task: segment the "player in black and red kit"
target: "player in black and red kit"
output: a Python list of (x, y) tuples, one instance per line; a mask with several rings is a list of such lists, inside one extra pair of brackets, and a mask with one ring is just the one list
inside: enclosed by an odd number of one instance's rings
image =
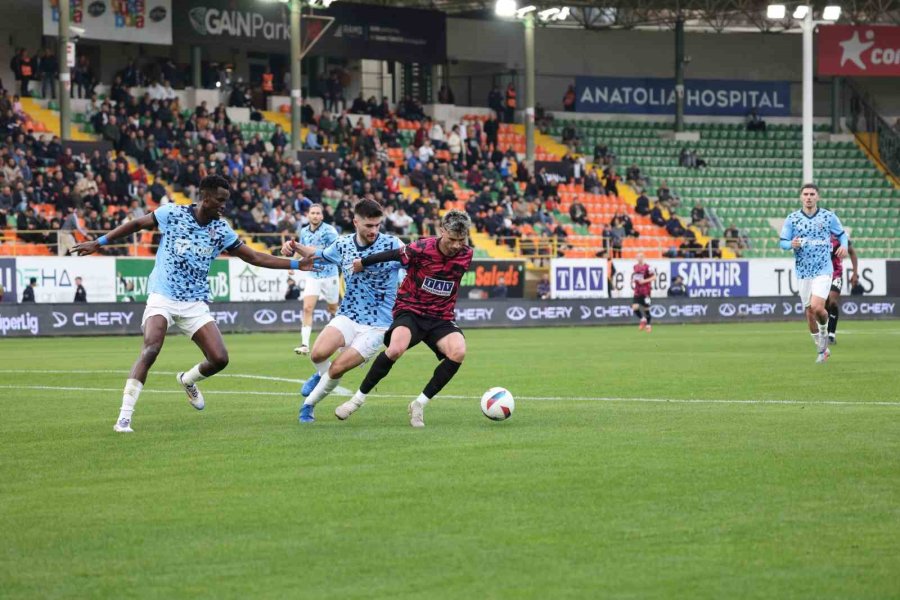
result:
[(652, 331), (651, 321), (652, 317), (650, 310), (651, 302), (652, 283), (656, 278), (656, 273), (649, 265), (644, 262), (644, 257), (643, 253), (638, 253), (632, 276), (632, 284), (634, 291), (632, 309), (635, 316), (640, 319), (639, 329), (648, 331), (648, 333)]
[(454, 320), (456, 303), (461, 279), (471, 264), (473, 250), (466, 245), (471, 221), (465, 212), (452, 210), (443, 215), (439, 237), (424, 238), (402, 248), (373, 254), (355, 262), (354, 271), (359, 272), (371, 265), (387, 261), (399, 261), (408, 271), (400, 287), (393, 311), (393, 321), (385, 336), (386, 349), (377, 356), (355, 395), (336, 410), (336, 416), (342, 420), (347, 418), (363, 404), (367, 395), (390, 371), (396, 361), (411, 347), (423, 341), (434, 353), (440, 362), (421, 394), (409, 404), (410, 425), (414, 427), (424, 427), (424, 407), (452, 378), (461, 366), (466, 352), (465, 338)]
[[(829, 345), (836, 344), (836, 330), (840, 312), (839, 298), (843, 287), (843, 260), (836, 255), (837, 249), (841, 247), (837, 237), (832, 236), (832, 252), (831, 256), (833, 268), (832, 283), (825, 307), (829, 316), (827, 328)], [(848, 255), (852, 263), (851, 287), (858, 283), (858, 258), (852, 243), (848, 242)]]

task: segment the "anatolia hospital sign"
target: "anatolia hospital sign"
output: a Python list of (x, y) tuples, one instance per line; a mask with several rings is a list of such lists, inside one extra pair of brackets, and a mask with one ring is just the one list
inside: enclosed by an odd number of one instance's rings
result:
[(823, 75), (900, 77), (900, 27), (892, 26), (874, 26), (831, 25), (819, 27), (817, 41), (818, 74)]

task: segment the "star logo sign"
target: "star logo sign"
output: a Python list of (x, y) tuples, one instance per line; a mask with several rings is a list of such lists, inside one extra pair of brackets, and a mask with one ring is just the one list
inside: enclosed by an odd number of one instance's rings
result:
[(866, 70), (866, 66), (862, 59), (861, 54), (870, 48), (874, 45), (874, 32), (871, 30), (865, 32), (864, 36), (868, 41), (864, 42), (859, 39), (859, 32), (855, 31), (852, 37), (838, 44), (842, 47), (842, 55), (840, 65), (843, 67), (849, 60), (861, 70)]

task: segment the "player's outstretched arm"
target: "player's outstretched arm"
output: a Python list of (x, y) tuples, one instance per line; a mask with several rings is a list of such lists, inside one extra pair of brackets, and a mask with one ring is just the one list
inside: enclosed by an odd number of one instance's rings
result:
[(141, 230), (152, 230), (156, 228), (156, 222), (152, 212), (139, 218), (129, 221), (115, 228), (108, 233), (99, 237), (95, 240), (87, 241), (76, 245), (69, 251), (79, 256), (88, 255), (94, 253), (102, 246), (117, 239), (129, 236)]
[(282, 245), (281, 253), (283, 256), (290, 257), (296, 254), (303, 258), (311, 258), (315, 256), (317, 248), (313, 246), (305, 246), (293, 240), (288, 240)]
[(397, 248), (372, 254), (360, 259), (356, 259), (353, 264), (353, 271), (357, 273), (362, 272), (365, 267), (380, 263), (394, 261), (400, 261), (401, 257), (401, 248)]
[(243, 244), (228, 253), (238, 258), (251, 265), (274, 269), (292, 269), (306, 271), (316, 270), (313, 258), (291, 259), (280, 258), (257, 251), (244, 244)]

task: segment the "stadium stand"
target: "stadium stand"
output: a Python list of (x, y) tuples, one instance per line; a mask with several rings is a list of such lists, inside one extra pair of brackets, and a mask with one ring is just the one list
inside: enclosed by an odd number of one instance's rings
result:
[[(746, 257), (780, 256), (777, 237), (785, 215), (797, 206), (797, 183), (801, 175), (801, 130), (796, 125), (769, 125), (766, 132), (749, 131), (741, 124), (701, 123), (687, 125), (686, 130), (700, 132), (700, 141), (688, 143), (661, 138), (659, 133), (672, 127), (664, 122), (605, 121), (565, 118), (552, 124), (549, 132), (561, 137), (566, 127), (575, 127), (585, 151), (596, 146), (606, 146), (622, 165), (637, 164), (648, 179), (648, 192), (664, 182), (686, 210), (699, 204), (708, 212), (711, 236), (724, 238), (726, 228), (733, 225), (740, 233), (739, 240), (728, 239)], [(900, 207), (900, 194), (855, 143), (816, 140), (814, 168), (825, 204), (837, 210), (860, 250), (873, 257), (900, 258), (900, 249), (895, 242), (900, 231), (895, 225)], [(703, 168), (689, 168), (679, 163), (684, 148), (707, 162)], [(825, 132), (825, 126), (817, 126), (817, 132)]]
[[(84, 207), (81, 223), (86, 230), (104, 231), (167, 200), (189, 204), (201, 177), (215, 171), (236, 181), (229, 216), (246, 241), (258, 248), (275, 247), (305, 222), (305, 209), (313, 200), (327, 204), (326, 219), (345, 229), (350, 226), (349, 211), (356, 198), (368, 195), (390, 207), (386, 229), (410, 237), (432, 233), (439, 212), (453, 207), (468, 210), (475, 225), (472, 240), (480, 257), (632, 257), (642, 251), (649, 257), (741, 256), (778, 256), (777, 233), (782, 219), (796, 204), (796, 185), (800, 171), (800, 132), (797, 126), (770, 125), (766, 131), (748, 131), (742, 124), (688, 124), (701, 138), (689, 144), (659, 137), (671, 125), (663, 122), (603, 121), (583, 118), (541, 119), (536, 149), (537, 172), (529, 173), (519, 161), (525, 150), (524, 128), (480, 114), (464, 115), (459, 123), (437, 123), (423, 117), (420, 105), (405, 97), (392, 112), (387, 106), (361, 102), (367, 114), (315, 115), (308, 106), (301, 138), (331, 153), (315, 161), (293, 161), (283, 152), (290, 135), (290, 120), (283, 112), (259, 112), (255, 120), (233, 121), (224, 107), (184, 109), (177, 98), (154, 98), (145, 88), (129, 87), (119, 80), (110, 87), (110, 97), (95, 94), (74, 117), (75, 140), (107, 140), (115, 148), (110, 157), (84, 157), (63, 153), (58, 137), (58, 107), (53, 100), (16, 99), (4, 94), (6, 142), (1, 158), (29, 164), (36, 180), (9, 181), (27, 201), (8, 208), (0, 253), (55, 253), (54, 232), (75, 207)], [(900, 210), (900, 195), (853, 142), (816, 142), (816, 170), (825, 201), (840, 211), (859, 248), (869, 256), (900, 257), (896, 219), (884, 221), (884, 211)], [(146, 234), (117, 250), (138, 255), (153, 254), (153, 235)], [(574, 181), (560, 183), (540, 162), (561, 164), (575, 175)], [(48, 230), (42, 239), (14, 234), (15, 229)], [(653, 202), (665, 181), (672, 197)]]

